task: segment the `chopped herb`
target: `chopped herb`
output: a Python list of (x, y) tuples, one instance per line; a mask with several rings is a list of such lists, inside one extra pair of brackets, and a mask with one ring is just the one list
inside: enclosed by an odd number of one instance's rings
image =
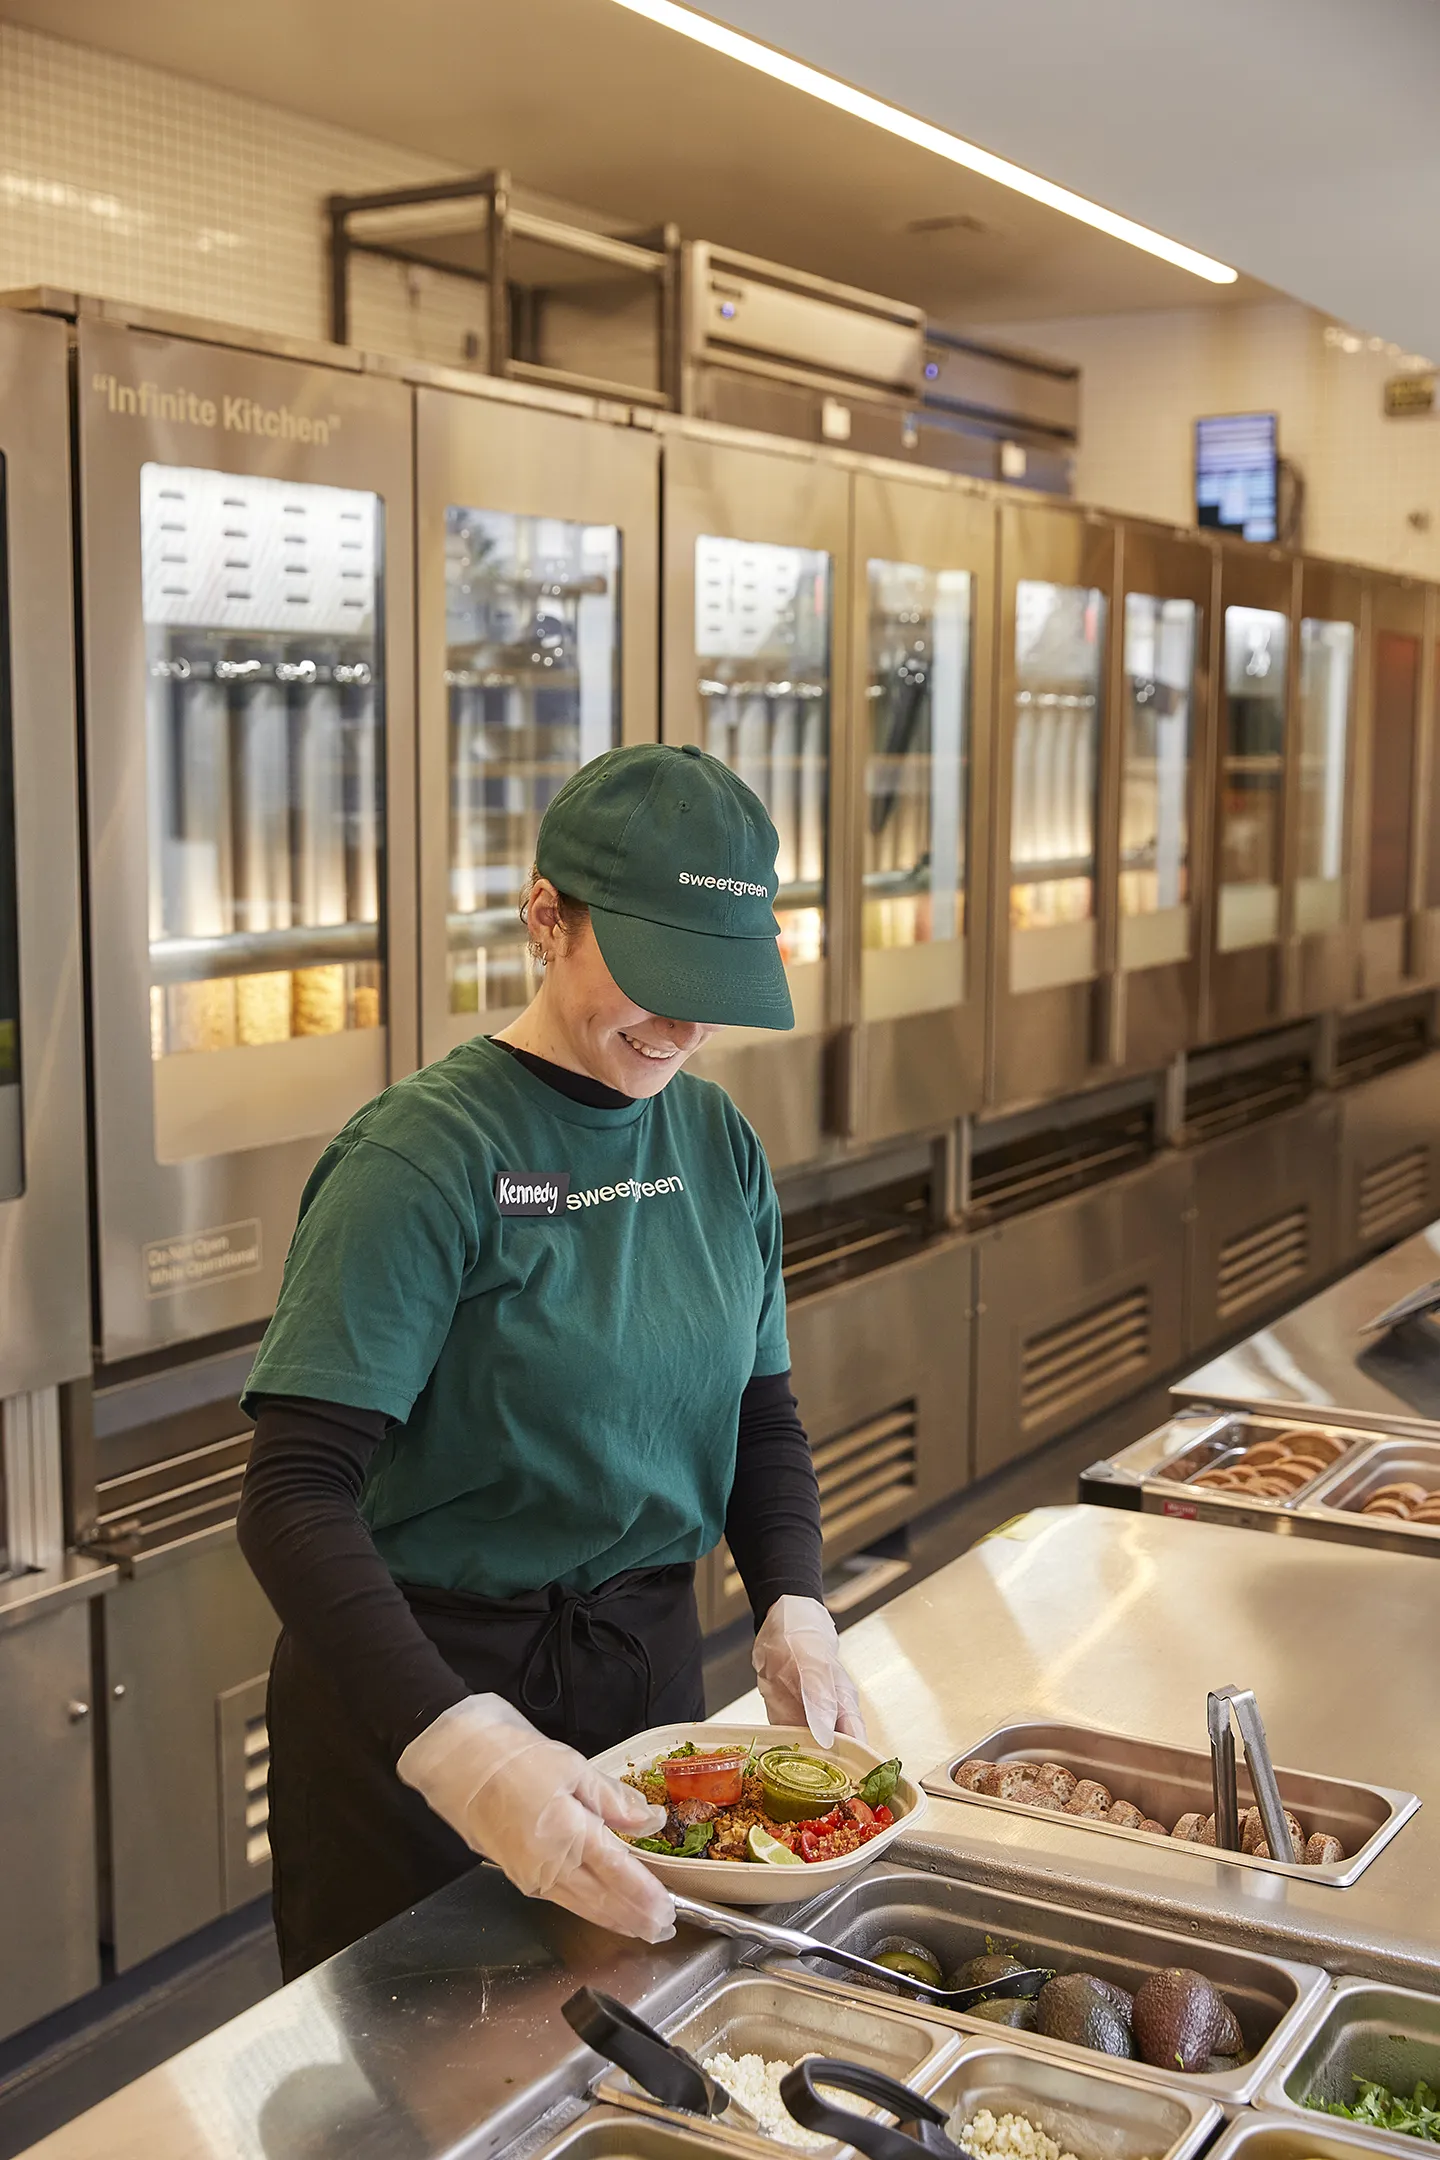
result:
[(1353, 2104), (1315, 2099), (1307, 2100), (1308, 2107), (1369, 2126), (1440, 2143), (1440, 2094), (1423, 2080), (1418, 2081), (1410, 2098), (1394, 2093), (1382, 2083), (1356, 2076), (1353, 2081), (1360, 2095)]

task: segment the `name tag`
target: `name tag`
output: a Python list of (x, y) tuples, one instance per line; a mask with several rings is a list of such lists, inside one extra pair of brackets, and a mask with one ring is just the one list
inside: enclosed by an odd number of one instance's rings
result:
[(502, 1216), (519, 1217), (556, 1216), (564, 1206), (570, 1183), (569, 1173), (500, 1172), (495, 1176), (494, 1193), (498, 1213)]

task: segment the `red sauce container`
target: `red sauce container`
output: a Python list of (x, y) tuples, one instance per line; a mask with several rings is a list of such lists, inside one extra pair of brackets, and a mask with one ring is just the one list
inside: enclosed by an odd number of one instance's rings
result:
[(731, 1806), (739, 1803), (743, 1793), (743, 1772), (750, 1750), (737, 1748), (664, 1759), (658, 1765), (663, 1775), (670, 1801), (701, 1801), (720, 1806)]

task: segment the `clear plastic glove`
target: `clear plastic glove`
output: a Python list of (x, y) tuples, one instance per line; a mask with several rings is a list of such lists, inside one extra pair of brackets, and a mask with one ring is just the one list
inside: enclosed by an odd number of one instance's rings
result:
[(759, 1688), (771, 1724), (805, 1725), (819, 1748), (830, 1748), (837, 1733), (863, 1741), (866, 1736), (855, 1687), (839, 1658), (837, 1630), (827, 1608), (817, 1600), (784, 1594), (771, 1606), (756, 1636), (752, 1658)]
[(649, 1804), (636, 1790), (592, 1768), (577, 1751), (546, 1738), (502, 1697), (473, 1694), (444, 1713), (401, 1752), (396, 1771), (478, 1853), (494, 1861), (524, 1895), (547, 1899), (607, 1929), (655, 1943), (675, 1933), (674, 1900), (650, 1870), (611, 1837), (612, 1830), (631, 1836), (652, 1834), (665, 1822), (665, 1809)]

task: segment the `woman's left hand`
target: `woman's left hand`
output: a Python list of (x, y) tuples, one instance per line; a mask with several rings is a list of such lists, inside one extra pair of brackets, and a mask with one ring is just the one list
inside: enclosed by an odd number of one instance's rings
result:
[(855, 1686), (839, 1658), (837, 1630), (827, 1608), (816, 1599), (784, 1594), (770, 1608), (754, 1642), (753, 1662), (759, 1688), (771, 1724), (805, 1725), (820, 1749), (832, 1746), (837, 1733), (863, 1741), (867, 1739)]

